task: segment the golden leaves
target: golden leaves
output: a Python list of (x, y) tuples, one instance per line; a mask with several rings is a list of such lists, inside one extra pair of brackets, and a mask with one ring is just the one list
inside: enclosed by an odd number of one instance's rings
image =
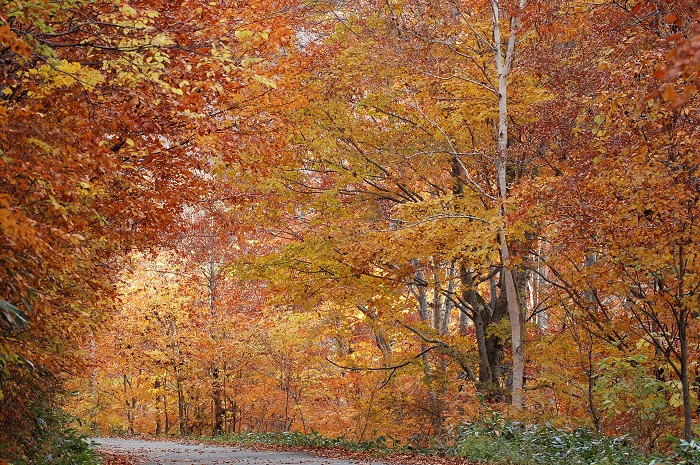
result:
[(64, 59), (60, 60), (50, 59), (43, 65), (36, 68), (30, 69), (29, 74), (43, 82), (42, 86), (35, 94), (37, 98), (43, 97), (49, 95), (58, 89), (71, 87), (77, 85), (82, 89), (89, 91), (93, 91), (96, 86), (104, 82), (105, 78), (100, 72), (93, 68), (89, 67), (84, 67), (78, 62), (70, 62)]
[(277, 86), (276, 82), (272, 79), (268, 77), (261, 75), (256, 74), (252, 76), (252, 79), (268, 87), (275, 89), (277, 88)]

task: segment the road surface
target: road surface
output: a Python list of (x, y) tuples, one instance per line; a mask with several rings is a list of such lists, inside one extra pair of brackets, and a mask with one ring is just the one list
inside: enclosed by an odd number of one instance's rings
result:
[[(98, 448), (107, 452), (127, 454), (132, 454), (136, 457), (137, 463), (145, 465), (177, 465), (181, 464), (222, 465), (232, 464), (241, 465), (347, 465), (370, 464), (367, 462), (322, 458), (305, 453), (289, 452), (253, 451), (233, 447), (213, 446), (164, 441), (131, 440), (114, 438), (92, 438)], [(372, 465), (382, 465), (378, 462), (372, 462)]]

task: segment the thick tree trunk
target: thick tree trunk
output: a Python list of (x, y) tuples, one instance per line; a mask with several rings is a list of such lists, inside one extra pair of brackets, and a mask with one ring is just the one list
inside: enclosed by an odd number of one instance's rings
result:
[[(462, 299), (471, 308), (470, 317), (474, 325), (479, 357), (479, 388), (489, 400), (496, 400), (501, 398), (501, 366), (503, 357), (501, 337), (495, 335), (488, 335), (488, 326), (500, 322), (505, 313), (505, 299), (499, 297), (495, 289), (495, 282), (490, 291), (490, 303), (486, 301), (478, 292), (470, 270), (463, 263), (460, 268), (460, 274), (463, 288)], [(467, 314), (463, 309), (462, 314)]]
[(501, 246), (501, 255), (503, 263), (503, 270), (506, 289), (506, 294), (508, 302), (508, 311), (511, 324), (511, 338), (513, 357), (512, 406), (516, 408), (521, 408), (523, 404), (524, 361), (523, 330), (521, 311), (517, 296), (517, 289), (511, 272), (507, 265), (510, 259), (509, 251), (505, 241), (505, 235), (502, 229), (500, 235), (503, 242)]
[(493, 378), (489, 356), (486, 341), (486, 328), (482, 316), (479, 312), (474, 312), (474, 320), (475, 332), (479, 357), (479, 382), (483, 384), (493, 383)]

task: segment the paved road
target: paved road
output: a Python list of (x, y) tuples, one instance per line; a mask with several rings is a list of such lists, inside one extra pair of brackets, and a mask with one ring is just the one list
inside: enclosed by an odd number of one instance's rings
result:
[[(146, 465), (171, 465), (182, 464), (223, 465), (227, 464), (248, 465), (348, 465), (368, 464), (370, 462), (362, 462), (322, 458), (303, 453), (287, 452), (252, 451), (231, 447), (186, 444), (176, 442), (158, 441), (131, 440), (112, 438), (94, 438), (91, 440), (98, 444), (99, 448), (107, 452), (133, 454), (138, 458), (138, 463)], [(372, 465), (381, 465), (378, 461)]]

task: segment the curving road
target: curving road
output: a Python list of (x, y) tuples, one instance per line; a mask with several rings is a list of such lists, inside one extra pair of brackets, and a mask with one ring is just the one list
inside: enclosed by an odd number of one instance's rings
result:
[[(309, 454), (292, 452), (253, 451), (232, 447), (201, 445), (162, 441), (131, 440), (114, 438), (91, 438), (97, 448), (109, 452), (135, 455), (137, 464), (148, 465), (176, 465), (180, 464), (223, 465), (229, 464), (248, 465), (354, 465), (371, 463), (346, 460), (320, 458)], [(370, 462), (374, 465), (381, 465), (381, 462)]]

